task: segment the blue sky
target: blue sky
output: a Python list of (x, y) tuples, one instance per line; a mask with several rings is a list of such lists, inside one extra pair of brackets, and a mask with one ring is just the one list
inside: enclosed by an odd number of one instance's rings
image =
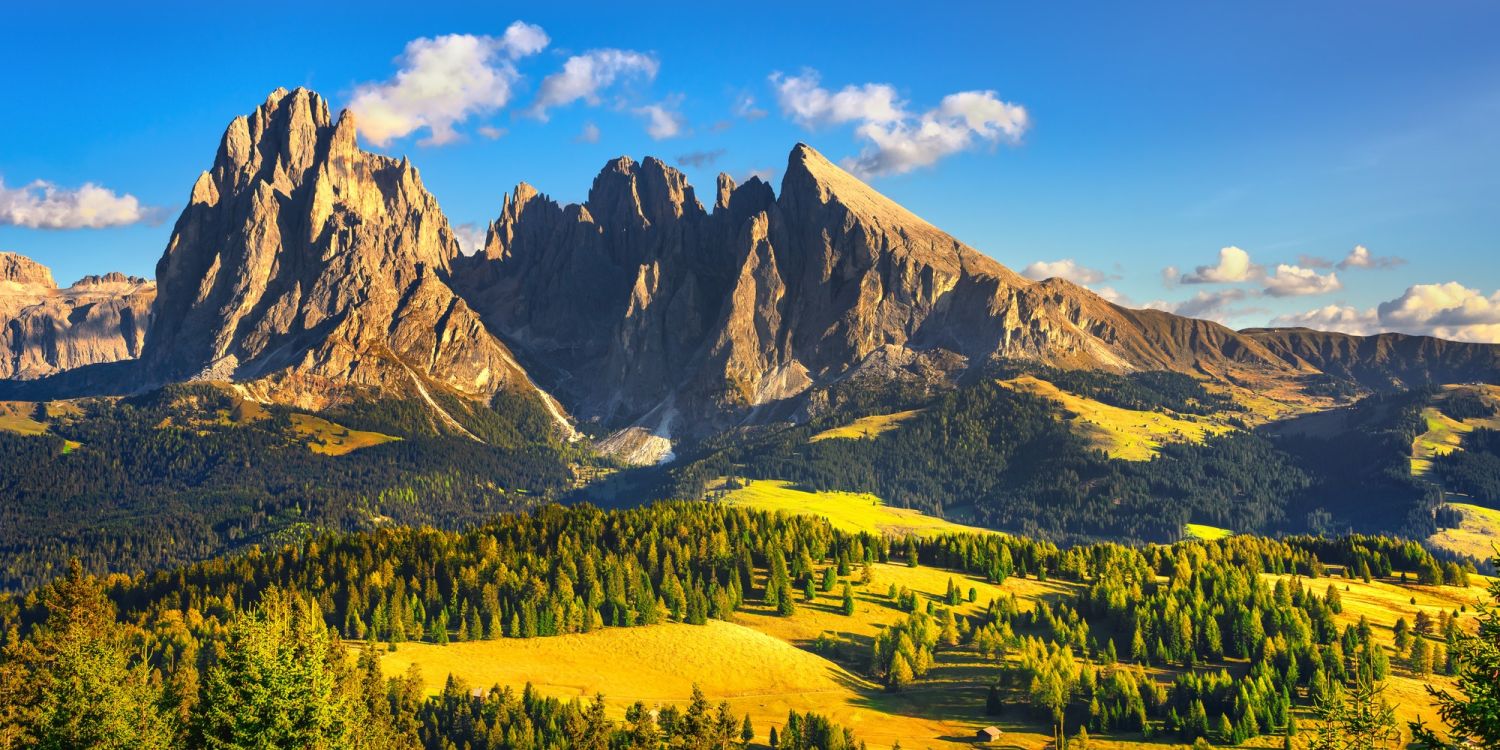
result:
[[(655, 155), (680, 166), (707, 197), (717, 173), (779, 175), (791, 145), (805, 140), (836, 161), (868, 166), (870, 183), (924, 217), (1018, 271), (1066, 274), (1135, 305), (1153, 304), (1242, 326), (1299, 322), (1360, 332), (1390, 329), (1500, 342), (1500, 199), (1500, 7), (1490, 3), (1116, 3), (1080, 6), (936, 3), (780, 4), (456, 4), (362, 3), (355, 9), (271, 2), (223, 13), (202, 4), (75, 4), (62, 9), (11, 7), (2, 38), (12, 65), (0, 113), (0, 247), (47, 262), (62, 282), (109, 269), (150, 276), (197, 173), (210, 165), (223, 128), (278, 86), (313, 87), (338, 107), (398, 96), (395, 75), (417, 67), (407, 44), (457, 34), (491, 51), (486, 75), (511, 76), (471, 114), (451, 119), (452, 139), (437, 145), (430, 127), (393, 135), (377, 151), (410, 155), (455, 225), (483, 225), (498, 213), (502, 195), (522, 179), (562, 201), (580, 201), (603, 162), (618, 155)], [(35, 228), (40, 223), (76, 227), (85, 183), (104, 188), (105, 228)], [(618, 74), (546, 84), (578, 58)], [(517, 20), (541, 30), (546, 46), (502, 41)], [(924, 123), (941, 129), (937, 141), (915, 139)], [(556, 104), (537, 117), (537, 102), (548, 90)], [(420, 98), (398, 115), (422, 118)]]

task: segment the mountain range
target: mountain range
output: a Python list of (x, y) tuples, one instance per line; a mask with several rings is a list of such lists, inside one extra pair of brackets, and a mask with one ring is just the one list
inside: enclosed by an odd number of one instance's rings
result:
[(1360, 392), (1500, 378), (1500, 346), (1389, 334), (1365, 337), (1292, 329), (1233, 330), (1213, 322), (1120, 306), (1064, 279), (1030, 280), (931, 225), (801, 143), (791, 150), (779, 191), (756, 177), (739, 184), (721, 174), (707, 207), (682, 173), (655, 158), (619, 158), (604, 165), (582, 204), (561, 205), (523, 182), (504, 198), (481, 251), (468, 256), (414, 164), (360, 149), (351, 112), (333, 118), (325, 99), (310, 91), (277, 89), (256, 110), (229, 123), (209, 170), (198, 175), (151, 282), (110, 273), (58, 290), (46, 269), (20, 256), (0, 254), (0, 319), (4, 319), (0, 396), (31, 399), (140, 392), (171, 383), (228, 380), (252, 400), (316, 411), (379, 399), (419, 399), (439, 422), (479, 440), (452, 410), (453, 398), (484, 405), (504, 394), (543, 406), (562, 435), (590, 434), (601, 449), (632, 463), (654, 463), (730, 428), (807, 420), (829, 407), (828, 390), (846, 382), (907, 383), (940, 390), (973, 380), (998, 363), (1024, 362), (1061, 370), (1182, 373), (1224, 389), (1325, 405), (1329, 382)]

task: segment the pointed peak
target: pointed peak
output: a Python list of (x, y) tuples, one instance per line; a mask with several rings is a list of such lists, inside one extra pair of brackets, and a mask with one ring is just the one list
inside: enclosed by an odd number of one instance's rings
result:
[(717, 177), (715, 208), (716, 211), (728, 207), (730, 197), (736, 188), (736, 184), (732, 177), (726, 173), (721, 172)]

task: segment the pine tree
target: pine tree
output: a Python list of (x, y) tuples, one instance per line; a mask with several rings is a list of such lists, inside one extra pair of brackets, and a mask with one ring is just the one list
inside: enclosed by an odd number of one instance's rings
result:
[(990, 716), (999, 716), (1003, 711), (1003, 702), (1000, 690), (998, 685), (990, 685), (988, 692), (985, 713)]
[(843, 587), (842, 596), (841, 613), (846, 616), (852, 616), (855, 611), (855, 602), (853, 594), (852, 586), (846, 582)]
[(742, 725), (740, 730), (739, 737), (743, 745), (747, 745), (755, 738), (755, 732), (748, 712), (744, 717)]

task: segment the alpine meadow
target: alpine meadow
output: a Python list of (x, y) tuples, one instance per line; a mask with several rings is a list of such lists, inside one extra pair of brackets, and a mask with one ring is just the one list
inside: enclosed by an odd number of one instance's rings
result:
[(1270, 748), (1293, 750), (1500, 748), (1500, 139), (1500, 10), (1488, 4), (1316, 3), (1304, 6), (777, 3), (750, 8), (669, 3), (509, 8), (466, 2), (296, 5), (275, 0), (250, 8), (179, 3), (19, 6), (7, 12), (16, 67), (0, 115), (0, 750), (808, 750)]

